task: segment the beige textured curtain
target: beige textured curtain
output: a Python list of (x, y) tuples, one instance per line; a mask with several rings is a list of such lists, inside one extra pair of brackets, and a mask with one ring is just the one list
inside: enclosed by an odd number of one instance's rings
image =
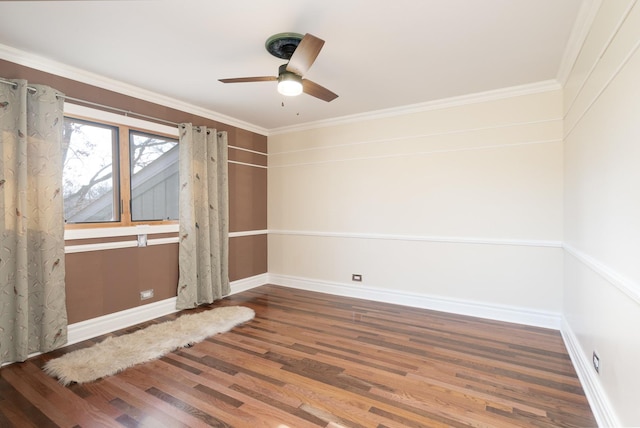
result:
[(61, 142), (63, 118), (63, 101), (52, 88), (39, 85), (30, 85), (36, 91), (28, 90), (26, 81), (16, 80), (13, 86), (0, 82), (0, 362), (24, 361), (30, 353), (48, 351), (65, 344), (67, 336), (67, 318), (65, 302), (64, 225), (63, 215)]
[(180, 203), (179, 212), (180, 221), (179, 246), (179, 279), (177, 297), (177, 309), (193, 308), (201, 304), (210, 303), (229, 294), (230, 290), (228, 275), (228, 205), (227, 133), (201, 127), (195, 127), (190, 124), (180, 124), (179, 154)]

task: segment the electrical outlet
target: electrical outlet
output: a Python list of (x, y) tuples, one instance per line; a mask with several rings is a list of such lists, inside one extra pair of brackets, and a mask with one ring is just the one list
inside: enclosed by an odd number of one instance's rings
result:
[(352, 281), (357, 282), (362, 282), (362, 275), (360, 274), (352, 274)]
[(145, 290), (140, 292), (140, 298), (141, 300), (145, 300), (150, 299), (154, 297), (154, 290), (152, 289), (148, 289), (150, 290)]
[(598, 374), (599, 372), (600, 365), (600, 361), (599, 357), (595, 351), (593, 351), (593, 355), (592, 356), (594, 369), (595, 369)]
[(137, 235), (137, 241), (138, 247), (146, 247), (147, 245), (147, 235), (145, 234), (141, 234)]

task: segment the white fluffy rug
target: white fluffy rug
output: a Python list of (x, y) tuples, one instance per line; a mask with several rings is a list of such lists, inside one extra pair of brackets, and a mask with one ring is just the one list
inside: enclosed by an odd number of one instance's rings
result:
[(199, 342), (210, 336), (231, 330), (234, 326), (253, 319), (255, 314), (251, 308), (239, 306), (217, 308), (194, 314), (183, 315), (175, 320), (152, 325), (146, 328), (127, 335), (108, 338), (93, 346), (68, 353), (58, 358), (48, 361), (43, 368), (46, 373), (57, 378), (66, 386), (72, 382), (85, 383), (120, 372), (127, 368), (137, 364), (157, 359), (173, 350)]

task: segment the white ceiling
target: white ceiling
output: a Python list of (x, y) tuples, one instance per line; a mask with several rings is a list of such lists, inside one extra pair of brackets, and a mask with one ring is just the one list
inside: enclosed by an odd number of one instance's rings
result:
[[(586, 0), (166, 0), (123, 1), (0, 1), (0, 44), (17, 49), (22, 53), (83, 70), (247, 122), (266, 131), (481, 92), (557, 79), (563, 63), (581, 7)], [(227, 84), (217, 82), (219, 78), (277, 75), (277, 69), (284, 61), (271, 56), (264, 48), (264, 42), (270, 35), (281, 32), (311, 33), (327, 41), (316, 61), (305, 77), (337, 93), (340, 97), (329, 103), (305, 95), (289, 98), (279, 95), (274, 82)]]

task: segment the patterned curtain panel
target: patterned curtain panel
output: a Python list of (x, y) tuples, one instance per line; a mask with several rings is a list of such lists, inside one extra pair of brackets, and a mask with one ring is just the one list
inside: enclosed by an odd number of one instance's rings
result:
[(179, 279), (177, 297), (177, 309), (193, 308), (201, 304), (210, 303), (229, 294), (230, 290), (228, 275), (228, 206), (227, 133), (201, 127), (195, 127), (190, 124), (180, 124), (179, 157), (180, 202), (179, 213), (180, 220), (179, 247)]
[(67, 318), (65, 302), (64, 223), (62, 190), (62, 167), (61, 148), (63, 113), (63, 101), (52, 88), (39, 85), (30, 85), (35, 91), (28, 89), (26, 81), (16, 80), (13, 85), (0, 83), (0, 358), (1, 362), (25, 361), (30, 353), (51, 351), (67, 342)]

